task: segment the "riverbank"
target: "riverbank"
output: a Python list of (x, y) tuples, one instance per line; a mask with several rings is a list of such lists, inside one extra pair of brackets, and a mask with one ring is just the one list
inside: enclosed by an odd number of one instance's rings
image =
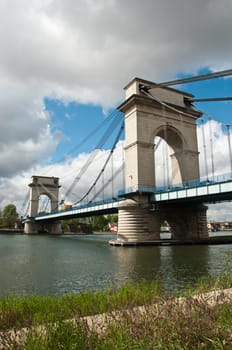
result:
[[(47, 350), (72, 349), (163, 349), (231, 349), (232, 345), (231, 331), (232, 315), (232, 304), (231, 291), (224, 291), (225, 288), (232, 288), (232, 274), (227, 272), (215, 279), (210, 279), (203, 281), (199, 281), (195, 287), (187, 290), (181, 295), (167, 295), (157, 283), (147, 284), (127, 285), (116, 290), (110, 289), (100, 293), (93, 293), (85, 292), (78, 295), (70, 294), (57, 297), (6, 297), (0, 299), (0, 336), (2, 349)], [(9, 331), (12, 327), (15, 331)]]
[(4, 229), (0, 229), (0, 234), (24, 234), (24, 230), (22, 229), (12, 229), (2, 228)]
[(232, 244), (232, 235), (228, 236), (229, 235), (221, 235), (219, 236), (215, 236), (206, 238), (198, 239), (184, 239), (180, 240), (168, 238), (159, 239), (154, 241), (140, 241), (136, 242), (125, 241), (118, 239), (114, 239), (109, 241), (109, 244), (113, 246), (119, 247), (124, 246), (122, 247), (144, 246), (160, 246), (164, 245), (166, 246), (171, 245), (169, 246), (192, 245), (211, 245), (228, 244)]

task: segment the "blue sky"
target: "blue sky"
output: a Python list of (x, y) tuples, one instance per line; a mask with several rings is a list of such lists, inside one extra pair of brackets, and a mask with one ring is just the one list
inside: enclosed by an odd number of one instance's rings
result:
[[(87, 134), (104, 120), (124, 99), (123, 87), (135, 77), (155, 82), (161, 82), (185, 76), (192, 76), (201, 73), (231, 69), (232, 55), (231, 35), (232, 29), (232, 2), (228, 0), (194, 0), (148, 0), (144, 2), (136, 0), (33, 0), (29, 2), (25, 0), (1, 0), (0, 5), (1, 20), (0, 25), (0, 123), (0, 208), (12, 201), (18, 206), (24, 199), (30, 177), (34, 174), (60, 176), (67, 173), (64, 184), (68, 183), (75, 172), (71, 167), (80, 167), (99, 137), (91, 138), (90, 142), (78, 150), (80, 155), (87, 151), (85, 157), (71, 158), (67, 166), (66, 160), (57, 164), (57, 160), (63, 159)], [(172, 87), (193, 93), (196, 97), (217, 96), (231, 96), (232, 79), (226, 78)], [(214, 117), (227, 122), (231, 122), (231, 102), (202, 103), (198, 106)], [(81, 187), (88, 186), (87, 180)]]
[[(193, 94), (197, 98), (201, 98), (232, 97), (232, 77), (228, 78), (219, 78), (213, 79), (192, 83), (185, 84), (183, 87), (185, 91)], [(232, 123), (232, 114), (231, 116), (232, 108), (232, 101), (220, 102), (195, 102), (194, 105), (214, 118), (225, 123)]]
[[(96, 106), (89, 104), (80, 104), (73, 102), (66, 104), (62, 103), (62, 101), (47, 99), (45, 99), (45, 107), (51, 116), (51, 127), (53, 132), (60, 131), (61, 135), (61, 140), (57, 147), (53, 157), (54, 162), (63, 158), (66, 154), (69, 155), (73, 148), (77, 145), (93, 130), (103, 122), (101, 121), (107, 117), (103, 113), (101, 106)], [(96, 135), (76, 151), (79, 153), (84, 152), (90, 152), (94, 146), (98, 142)]]
[[(59, 100), (45, 99), (45, 107), (51, 117), (51, 131), (60, 133), (60, 141), (55, 151), (52, 156), (51, 162), (61, 161), (65, 156), (76, 155), (83, 152), (88, 152), (92, 151), (103, 133), (104, 129), (102, 129), (97, 133), (87, 142), (73, 152), (71, 152), (86, 136), (112, 114), (114, 109), (103, 112), (102, 106), (89, 104), (79, 104), (75, 102), (65, 103)], [(232, 96), (232, 77), (218, 78), (172, 86), (174, 88), (182, 90), (191, 93), (197, 98), (202, 98), (225, 97)], [(232, 123), (232, 101), (223, 102), (198, 102), (194, 103), (195, 106), (210, 115), (214, 119), (226, 123)], [(205, 68), (200, 70), (196, 75), (198, 75), (210, 73), (209, 69)], [(185, 74), (179, 73), (176, 78), (188, 77)]]
[[(116, 110), (112, 109), (108, 110), (107, 113), (103, 112), (102, 107), (89, 104), (80, 104), (73, 102), (65, 104), (57, 100), (45, 99), (45, 107), (51, 118), (51, 130), (55, 133), (60, 133), (60, 141), (50, 161), (52, 163), (54, 163), (62, 161), (68, 156), (74, 157), (81, 153), (88, 153), (93, 151), (109, 125), (114, 115), (116, 119), (118, 116)], [(115, 137), (118, 129), (115, 129), (110, 139), (101, 149), (108, 149), (110, 148)], [(84, 141), (88, 135), (98, 128), (99, 125), (99, 129), (84, 142)], [(120, 139), (124, 138), (124, 135), (120, 138)]]

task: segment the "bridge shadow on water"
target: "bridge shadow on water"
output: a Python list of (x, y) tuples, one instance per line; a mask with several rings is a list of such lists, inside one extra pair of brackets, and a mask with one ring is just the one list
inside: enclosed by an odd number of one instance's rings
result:
[(79, 293), (84, 290), (102, 290), (111, 286), (118, 287), (126, 283), (131, 283), (143, 281), (158, 281), (169, 291), (181, 290), (187, 285), (195, 282), (199, 277), (216, 276), (225, 270), (226, 264), (231, 261), (231, 244), (221, 245), (187, 245), (173, 246), (167, 245), (161, 246), (115, 247), (109, 245), (108, 241), (116, 236), (108, 235), (64, 235), (60, 236), (38, 235), (31, 236), (23, 235), (0, 235), (0, 278), (1, 282), (0, 289), (0, 295), (8, 293), (24, 294), (33, 293), (54, 295), (69, 292)]
[(90, 279), (86, 284), (89, 289), (100, 289), (115, 285), (116, 287), (126, 283), (134, 283), (144, 281), (150, 282), (155, 280), (159, 283), (169, 292), (182, 290), (188, 285), (195, 283), (200, 278), (210, 276), (216, 276), (225, 270), (227, 262), (232, 261), (231, 250), (232, 244), (196, 245), (177, 245), (122, 247), (113, 247), (108, 244), (109, 240), (116, 237), (112, 235), (107, 234), (105, 235), (91, 235), (73, 236), (65, 237), (70, 241), (76, 241), (76, 249), (79, 245), (77, 262), (79, 265), (79, 283), (81, 288), (83, 278)]
[(182, 246), (167, 246), (129, 247), (125, 249), (117, 248), (111, 252), (117, 261), (118, 270), (117, 271), (118, 277), (123, 276), (126, 282), (138, 282), (142, 280), (150, 282), (152, 281), (156, 281), (162, 285), (168, 292), (183, 289), (188, 285), (196, 282), (199, 277), (208, 276), (210, 269), (209, 264), (211, 247), (206, 245), (196, 246), (189, 245), (185, 246), (181, 245)]

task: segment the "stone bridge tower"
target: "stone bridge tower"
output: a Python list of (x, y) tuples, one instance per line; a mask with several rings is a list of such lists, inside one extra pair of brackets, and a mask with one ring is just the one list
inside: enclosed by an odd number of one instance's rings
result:
[(198, 150), (196, 130), (196, 119), (202, 115), (194, 109), (189, 101), (193, 96), (177, 90), (166, 87), (159, 87), (154, 83), (136, 78), (125, 87), (126, 99), (124, 103), (117, 108), (125, 113), (125, 162), (126, 166), (125, 175), (125, 182), (127, 194), (127, 199), (119, 205), (119, 216), (118, 241), (133, 242), (145, 242), (160, 239), (160, 220), (167, 220), (171, 226), (174, 239), (195, 239), (207, 236), (206, 213), (206, 207), (199, 205), (161, 205), (155, 211), (151, 211), (151, 205), (149, 201), (148, 189), (155, 186), (155, 175), (154, 138), (158, 136), (165, 140), (174, 152), (171, 156), (172, 164), (172, 183), (175, 184), (199, 178), (199, 169)]
[(51, 205), (51, 211), (54, 211), (58, 209), (59, 197), (59, 189), (60, 187), (59, 182), (59, 178), (54, 177), (36, 176), (32, 176), (32, 181), (29, 185), (30, 189), (30, 198), (29, 213), (29, 217), (25, 224), (24, 232), (27, 234), (35, 234), (41, 232), (45, 232), (49, 233), (58, 234), (62, 233), (60, 222), (56, 221), (46, 221), (46, 223), (36, 222), (33, 218), (38, 214), (39, 204), (39, 200), (41, 195), (47, 195), (50, 200)]

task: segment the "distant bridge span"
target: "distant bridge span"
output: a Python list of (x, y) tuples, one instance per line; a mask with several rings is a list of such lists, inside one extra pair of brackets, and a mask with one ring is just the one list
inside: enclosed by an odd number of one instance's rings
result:
[(102, 203), (98, 203), (98, 202), (86, 205), (82, 205), (66, 209), (66, 210), (57, 211), (49, 213), (44, 214), (40, 214), (34, 217), (35, 222), (36, 221), (43, 221), (52, 220), (56, 219), (61, 220), (69, 219), (79, 217), (87, 217), (91, 216), (104, 215), (116, 213), (119, 212), (117, 208), (118, 204), (122, 199), (118, 199), (114, 201), (102, 201)]
[(138, 193), (149, 194), (151, 203), (155, 205), (159, 205), (163, 203), (171, 203), (169, 204), (178, 203), (189, 202), (196, 203), (194, 202), (203, 203), (211, 203), (228, 201), (232, 201), (232, 179), (228, 180), (204, 184), (198, 182), (197, 184), (189, 184), (189, 186), (181, 187), (173, 186), (168, 189), (164, 188), (157, 189), (153, 188), (147, 188), (143, 187), (135, 189), (130, 188), (125, 191), (121, 191), (121, 196), (114, 200), (111, 199), (99, 202), (76, 206), (68, 209), (56, 211), (49, 213), (38, 214), (34, 218), (35, 221), (45, 221), (57, 219), (62, 220), (78, 217), (85, 217), (99, 215), (104, 215), (116, 213), (118, 212), (118, 205), (125, 199), (124, 197), (127, 193), (134, 194)]

